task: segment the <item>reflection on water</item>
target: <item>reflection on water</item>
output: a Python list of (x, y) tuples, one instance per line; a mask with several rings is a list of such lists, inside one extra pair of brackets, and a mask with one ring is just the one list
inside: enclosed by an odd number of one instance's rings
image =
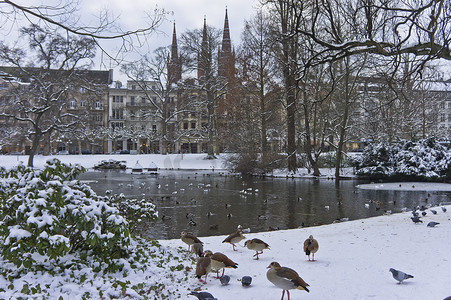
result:
[(102, 171), (82, 173), (80, 180), (89, 180), (90, 186), (100, 195), (104, 195), (106, 190), (111, 190), (115, 193), (123, 193), (130, 198), (150, 197), (157, 206), (159, 217), (158, 222), (142, 225), (142, 234), (151, 238), (164, 239), (178, 238), (182, 230), (188, 230), (199, 236), (230, 234), (240, 225), (244, 228), (250, 228), (252, 232), (265, 231), (273, 229), (287, 229), (331, 223), (341, 218), (358, 219), (381, 215), (386, 211), (399, 212), (405, 207), (410, 209), (415, 206), (428, 204), (436, 205), (441, 202), (450, 201), (450, 193), (442, 192), (433, 193), (421, 191), (412, 192), (402, 191), (360, 190), (355, 187), (363, 181), (345, 180), (337, 183), (333, 180), (320, 179), (252, 178), (236, 177), (217, 172), (171, 171), (160, 171), (159, 175), (132, 174), (121, 171)]

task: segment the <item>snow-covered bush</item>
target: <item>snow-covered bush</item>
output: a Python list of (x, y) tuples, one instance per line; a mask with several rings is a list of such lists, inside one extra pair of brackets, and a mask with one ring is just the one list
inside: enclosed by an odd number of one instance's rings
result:
[(112, 259), (128, 256), (127, 247), (130, 243), (130, 237), (128, 223), (120, 213), (118, 209), (108, 204), (106, 197), (97, 196), (95, 192), (88, 186), (79, 182), (76, 178), (85, 169), (81, 167), (66, 165), (56, 159), (48, 161), (44, 170), (35, 170), (22, 165), (10, 170), (0, 169), (0, 222), (1, 254), (4, 259), (13, 263), (18, 267), (28, 269), (32, 267), (37, 268), (41, 264), (51, 262), (58, 263), (59, 259), (65, 255), (77, 252), (81, 252), (99, 261), (109, 264)]
[(447, 180), (451, 179), (451, 150), (444, 146), (434, 139), (430, 138), (416, 142), (408, 141), (392, 145), (381, 143), (370, 144), (356, 160), (356, 174), (373, 178), (388, 178), (409, 180)]

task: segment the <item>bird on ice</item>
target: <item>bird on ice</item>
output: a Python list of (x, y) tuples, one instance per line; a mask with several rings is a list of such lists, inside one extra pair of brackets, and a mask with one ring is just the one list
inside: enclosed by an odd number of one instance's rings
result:
[(229, 243), (233, 246), (233, 250), (236, 251), (236, 246), (235, 244), (240, 242), (241, 240), (245, 239), (244, 234), (243, 236), (242, 231), (243, 230), (239, 229), (234, 233), (230, 234), (222, 243)]
[[(308, 254), (308, 260), (311, 261), (315, 261), (314, 256), (314, 254), (318, 251), (319, 247), (319, 245), (316, 239), (315, 240), (311, 234), (309, 237), (309, 238), (304, 241), (304, 251), (307, 256)], [(310, 254), (312, 254), (312, 259), (310, 259)]]
[(398, 281), (398, 284), (400, 284), (405, 280), (410, 278), (414, 278), (414, 276), (407, 274), (401, 271), (397, 270), (393, 268), (390, 268), (389, 270), (392, 274), (393, 278)]
[(282, 289), (283, 291), (281, 300), (283, 298), (286, 290), (289, 300), (290, 298), (289, 289), (295, 289), (304, 290), (309, 292), (308, 285), (298, 274), (296, 271), (287, 267), (281, 267), (279, 263), (273, 262), (266, 268), (270, 269), (267, 272), (267, 279), (276, 286)]
[(256, 252), (257, 253), (252, 256), (256, 257), (255, 261), (259, 259), (258, 255), (261, 254), (263, 254), (263, 250), (265, 249), (269, 249), (270, 246), (268, 244), (261, 240), (256, 238), (250, 240), (246, 240), (244, 246), (251, 250), (255, 250)]

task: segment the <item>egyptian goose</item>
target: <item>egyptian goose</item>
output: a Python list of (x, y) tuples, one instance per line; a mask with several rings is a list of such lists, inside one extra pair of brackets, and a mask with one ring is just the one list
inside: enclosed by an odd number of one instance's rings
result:
[(188, 233), (184, 231), (181, 234), (181, 240), (188, 245), (188, 250), (190, 250), (190, 246), (194, 244), (194, 243), (198, 243), (203, 244), (197, 237), (192, 234)]
[(205, 257), (209, 257), (211, 260), (211, 264), (210, 268), (215, 271), (216, 271), (217, 275), (216, 279), (220, 279), (219, 272), (222, 268), (223, 270), (222, 276), (224, 275), (225, 269), (226, 268), (237, 268), (238, 264), (234, 262), (229, 258), (225, 255), (219, 252), (212, 253), (214, 252), (207, 250), (203, 253)]
[(242, 230), (238, 229), (235, 233), (229, 235), (223, 242), (224, 243), (229, 243), (233, 246), (233, 250), (237, 252), (235, 243), (239, 243), (241, 240), (245, 239), (244, 235), (242, 234)]
[(250, 240), (245, 241), (245, 242), (244, 246), (251, 250), (255, 250), (256, 252), (257, 253), (252, 256), (256, 257), (255, 261), (259, 259), (258, 255), (263, 253), (264, 248), (265, 249), (269, 249), (269, 245), (260, 239), (255, 238)]
[[(207, 276), (211, 269), (211, 261), (210, 257), (200, 257), (197, 259), (196, 268), (196, 276), (200, 282), (206, 284)], [(200, 278), (204, 275), (205, 275), (205, 279), (204, 281)]]
[[(311, 261), (315, 261), (314, 256), (314, 254), (318, 251), (319, 247), (318, 241), (314, 239), (312, 235), (310, 235), (309, 238), (304, 241), (304, 250), (306, 254), (307, 256), (308, 254), (308, 260)], [(310, 259), (310, 254), (312, 254), (312, 259)]]
[(309, 289), (307, 288), (308, 284), (299, 276), (297, 272), (289, 268), (285, 267), (281, 267), (279, 263), (273, 262), (266, 268), (270, 269), (267, 272), (267, 279), (271, 282), (276, 286), (283, 289), (282, 298), (283, 300), (285, 292), (287, 290), (288, 300), (290, 299), (290, 295), (289, 290), (294, 289), (304, 290), (309, 292)]
[(203, 255), (203, 245), (200, 243), (196, 243), (192, 244), (191, 248), (191, 252), (196, 254), (198, 257), (202, 257)]

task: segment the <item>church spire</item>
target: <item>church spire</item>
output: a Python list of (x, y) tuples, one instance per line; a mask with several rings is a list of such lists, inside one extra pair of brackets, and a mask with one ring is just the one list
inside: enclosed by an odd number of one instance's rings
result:
[(208, 61), (208, 42), (207, 29), (206, 18), (204, 15), (204, 21), (202, 38), (201, 51), (198, 58), (198, 79), (205, 75), (205, 68), (207, 67)]
[(168, 64), (168, 79), (170, 84), (175, 83), (181, 80), (182, 68), (178, 54), (178, 50), (176, 33), (176, 29), (175, 22), (174, 23), (173, 32), (173, 36), (171, 48), (171, 55), (170, 60)]
[(221, 77), (227, 78), (229, 81), (233, 79), (235, 75), (235, 56), (232, 52), (232, 45), (231, 41), (227, 7), (225, 11), (225, 16), (223, 33), (222, 46), (218, 56), (218, 75)]

